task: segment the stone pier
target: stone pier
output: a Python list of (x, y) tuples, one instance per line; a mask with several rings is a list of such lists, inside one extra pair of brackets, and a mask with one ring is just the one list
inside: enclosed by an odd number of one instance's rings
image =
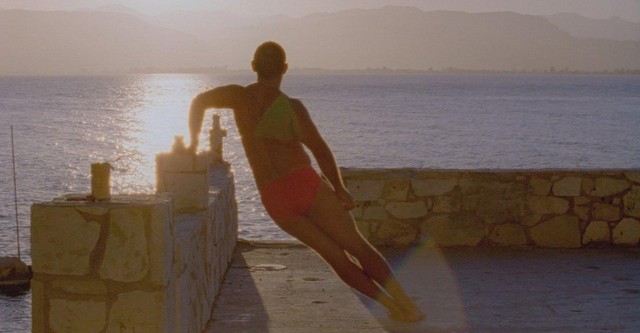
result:
[(237, 212), (233, 175), (228, 165), (208, 153), (193, 155), (180, 150), (157, 155), (158, 194), (112, 195), (110, 200), (100, 201), (89, 195), (69, 195), (32, 206), (31, 223), (31, 240), (33, 276), (32, 285), (32, 332), (202, 332), (209, 319), (237, 241)]

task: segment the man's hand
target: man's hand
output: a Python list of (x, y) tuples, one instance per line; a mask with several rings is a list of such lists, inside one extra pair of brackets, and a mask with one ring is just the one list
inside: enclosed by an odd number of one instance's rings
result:
[(196, 139), (191, 139), (191, 141), (189, 147), (187, 148), (187, 152), (191, 154), (195, 154), (197, 153), (198, 145), (198, 140)]
[(339, 187), (335, 192), (339, 200), (342, 204), (345, 209), (347, 210), (351, 210), (355, 208), (357, 206), (352, 196), (344, 187)]

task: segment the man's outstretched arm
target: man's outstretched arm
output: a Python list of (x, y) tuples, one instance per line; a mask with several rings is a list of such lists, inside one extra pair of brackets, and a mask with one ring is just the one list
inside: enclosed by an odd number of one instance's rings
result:
[(235, 109), (239, 103), (239, 102), (244, 91), (244, 87), (237, 85), (229, 85), (215, 88), (204, 92), (197, 95), (192, 101), (189, 114), (189, 122), (190, 142), (189, 151), (196, 153), (199, 141), (199, 137), (203, 122), (205, 111), (210, 108), (226, 108)]
[(322, 172), (334, 189), (334, 191), (347, 211), (355, 208), (356, 204), (344, 185), (340, 171), (334, 156), (326, 142), (322, 137), (317, 129), (304, 105), (299, 100), (292, 100), (301, 130), (301, 142), (308, 147), (316, 160)]

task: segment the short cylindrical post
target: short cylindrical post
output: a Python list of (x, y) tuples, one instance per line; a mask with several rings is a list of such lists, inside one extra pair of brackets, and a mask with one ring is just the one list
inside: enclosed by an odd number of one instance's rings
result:
[(213, 114), (213, 119), (212, 128), (210, 131), (210, 146), (212, 157), (213, 163), (218, 163), (223, 161), (223, 139), (227, 134), (226, 130), (221, 128), (220, 121), (220, 116), (217, 114)]
[(92, 177), (91, 181), (92, 187), (92, 195), (95, 200), (101, 201), (105, 201), (110, 200), (111, 196), (110, 189), (110, 175), (111, 165), (108, 163), (92, 163), (91, 166), (91, 173)]

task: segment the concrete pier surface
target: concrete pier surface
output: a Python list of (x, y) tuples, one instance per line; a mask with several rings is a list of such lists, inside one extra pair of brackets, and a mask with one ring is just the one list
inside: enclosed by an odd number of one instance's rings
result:
[(640, 332), (640, 248), (577, 249), (573, 250), (505, 248), (419, 248), (383, 251), (403, 284), (428, 316), (423, 322), (408, 324), (388, 320), (383, 308), (357, 294), (340, 281), (330, 269), (313, 251), (301, 246), (268, 246), (243, 243), (238, 246), (210, 321), (205, 332), (289, 333), (310, 332), (505, 332)]

